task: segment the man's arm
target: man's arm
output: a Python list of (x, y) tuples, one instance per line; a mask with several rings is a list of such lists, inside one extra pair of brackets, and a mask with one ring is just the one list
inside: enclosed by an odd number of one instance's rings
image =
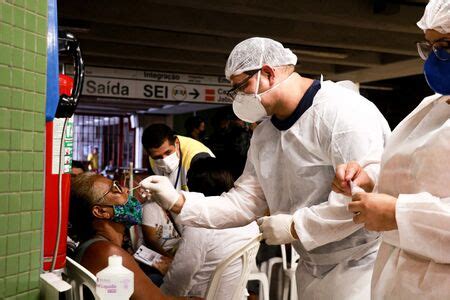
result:
[(140, 184), (144, 188), (150, 190), (153, 200), (157, 202), (164, 208), (180, 214), (176, 217), (176, 222), (185, 225), (197, 227), (218, 228), (226, 228), (246, 225), (257, 218), (263, 216), (268, 207), (265, 198), (254, 169), (249, 150), (249, 155), (247, 161), (246, 166), (242, 175), (235, 183), (235, 187), (228, 192), (219, 196), (207, 197), (200, 193), (181, 192), (181, 196), (165, 178), (160, 176), (152, 176), (143, 180)]
[(165, 251), (163, 247), (161, 246), (157, 228), (152, 226), (142, 225), (142, 231), (145, 244), (151, 249), (159, 253), (164, 256), (171, 257), (173, 256), (171, 255)]

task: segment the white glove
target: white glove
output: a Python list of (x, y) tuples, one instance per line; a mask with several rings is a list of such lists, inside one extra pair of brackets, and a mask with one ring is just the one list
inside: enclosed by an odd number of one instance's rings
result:
[(151, 200), (157, 202), (160, 206), (166, 210), (170, 210), (175, 204), (179, 198), (179, 192), (175, 189), (170, 181), (168, 177), (162, 176), (154, 175), (146, 178), (139, 183), (141, 187), (145, 189), (150, 191), (151, 196)]
[(291, 234), (291, 227), (293, 223), (293, 216), (286, 214), (278, 214), (280, 215), (269, 216), (263, 217), (258, 219), (258, 223), (260, 231), (263, 237), (268, 245), (274, 245), (287, 244), (297, 239)]

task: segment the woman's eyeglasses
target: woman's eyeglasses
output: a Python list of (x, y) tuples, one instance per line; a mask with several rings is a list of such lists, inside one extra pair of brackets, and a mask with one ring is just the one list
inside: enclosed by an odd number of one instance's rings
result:
[(112, 180), (112, 184), (110, 188), (107, 192), (103, 194), (104, 195), (95, 202), (97, 203), (104, 199), (108, 194), (112, 192), (113, 193), (117, 193), (122, 194), (124, 192), (122, 187), (120, 185), (118, 181), (114, 180), (113, 182)]
[(257, 72), (261, 70), (262, 69), (258, 69), (254, 70), (250, 70), (243, 73), (249, 76), (242, 81), (226, 92), (227, 96), (234, 100), (238, 92), (242, 91), (246, 86), (248, 82)]
[(450, 39), (441, 39), (431, 43), (427, 41), (417, 42), (416, 43), (418, 52), (420, 57), (424, 60), (426, 60), (432, 51), (433, 51), (436, 56), (439, 60), (446, 61), (450, 59)]

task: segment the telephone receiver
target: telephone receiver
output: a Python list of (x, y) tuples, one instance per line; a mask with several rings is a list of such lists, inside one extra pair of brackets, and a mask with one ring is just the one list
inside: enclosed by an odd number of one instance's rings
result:
[(55, 117), (58, 118), (67, 118), (72, 116), (75, 111), (82, 89), (84, 80), (84, 63), (78, 41), (73, 34), (59, 30), (58, 37), (59, 56), (67, 56), (72, 57), (74, 69), (74, 77), (73, 79), (69, 76), (62, 74), (59, 75), (60, 95)]

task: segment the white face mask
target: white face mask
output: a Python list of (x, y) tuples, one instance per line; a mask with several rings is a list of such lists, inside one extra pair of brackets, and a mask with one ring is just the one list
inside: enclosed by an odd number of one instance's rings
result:
[(158, 170), (160, 172), (164, 174), (170, 174), (176, 170), (178, 168), (180, 160), (178, 156), (176, 150), (175, 152), (161, 159), (154, 160), (155, 166)]
[(258, 73), (256, 90), (254, 94), (247, 94), (242, 92), (238, 92), (232, 104), (234, 112), (238, 118), (244, 121), (249, 123), (253, 123), (259, 121), (268, 116), (267, 112), (261, 102), (261, 96), (277, 87), (283, 82), (289, 78), (293, 73), (283, 80), (273, 86), (269, 89), (259, 94), (257, 94), (259, 87), (260, 74), (261, 70)]

